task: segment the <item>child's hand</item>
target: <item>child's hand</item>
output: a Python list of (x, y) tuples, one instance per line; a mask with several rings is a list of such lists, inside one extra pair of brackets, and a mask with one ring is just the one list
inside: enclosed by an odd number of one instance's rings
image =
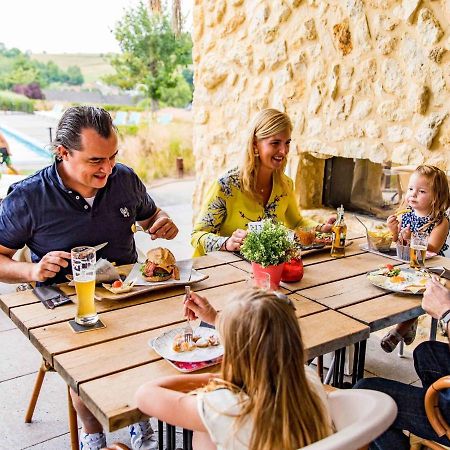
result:
[(185, 300), (184, 307), (184, 315), (190, 319), (188, 320), (193, 320), (199, 318), (203, 321), (211, 325), (214, 325), (216, 320), (217, 312), (204, 296), (203, 297), (191, 291), (190, 298)]
[(401, 230), (402, 236), (404, 240), (409, 241), (410, 241), (411, 237), (411, 232), (410, 225), (407, 225), (406, 227)]
[(395, 236), (398, 234), (400, 226), (400, 224), (396, 215), (390, 215), (387, 219), (387, 223), (386, 221), (387, 226), (389, 229), (393, 234)]

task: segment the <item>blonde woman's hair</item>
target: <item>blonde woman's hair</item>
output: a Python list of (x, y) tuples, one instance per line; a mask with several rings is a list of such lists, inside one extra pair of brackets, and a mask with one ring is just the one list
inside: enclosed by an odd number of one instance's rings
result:
[[(288, 115), (275, 109), (262, 109), (254, 118), (249, 128), (245, 152), (240, 172), (241, 189), (249, 195), (257, 198), (259, 195), (257, 191), (256, 184), (260, 161), (255, 154), (255, 145), (258, 140), (267, 138), (285, 131), (292, 132), (292, 124)], [(284, 185), (281, 175), (284, 171), (286, 164), (286, 160), (281, 168), (276, 170), (274, 175), (281, 181), (283, 189), (288, 187)]]
[(445, 216), (446, 211), (450, 206), (450, 196), (448, 179), (445, 173), (440, 169), (434, 166), (428, 165), (420, 165), (415, 169), (415, 173), (425, 177), (430, 181), (433, 193), (433, 197), (431, 205), (431, 210), (429, 216), (431, 220), (420, 229), (425, 231), (433, 225), (435, 226), (442, 222), (442, 221)]
[(218, 328), (224, 347), (224, 354), (221, 371), (221, 379), (214, 380), (214, 388), (225, 387), (241, 395), (241, 412), (237, 420), (236, 428), (240, 427), (249, 416), (253, 424), (253, 431), (249, 445), (249, 450), (295, 449), (308, 445), (331, 434), (331, 429), (327, 419), (328, 416), (318, 395), (308, 384), (304, 366), (304, 354), (300, 330), (293, 306), (286, 298), (279, 298), (274, 294), (255, 289), (251, 289), (244, 294), (240, 293), (227, 305), (218, 317)]

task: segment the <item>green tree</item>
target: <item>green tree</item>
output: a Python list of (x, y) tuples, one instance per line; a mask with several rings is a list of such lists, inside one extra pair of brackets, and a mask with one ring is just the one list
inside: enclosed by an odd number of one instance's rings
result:
[(71, 85), (82, 85), (84, 82), (84, 78), (79, 67), (77, 66), (69, 66), (67, 69), (67, 74), (68, 78), (67, 83)]
[(106, 82), (124, 89), (139, 88), (146, 97), (150, 98), (155, 106), (161, 99), (165, 90), (175, 87), (179, 78), (179, 69), (192, 63), (191, 51), (192, 47), (192, 41), (189, 33), (181, 33), (177, 37), (172, 30), (168, 16), (163, 13), (151, 13), (141, 1), (135, 8), (127, 10), (122, 20), (118, 22), (114, 31), (115, 37), (119, 43), (122, 53), (111, 58), (111, 63), (117, 73), (104, 78)]

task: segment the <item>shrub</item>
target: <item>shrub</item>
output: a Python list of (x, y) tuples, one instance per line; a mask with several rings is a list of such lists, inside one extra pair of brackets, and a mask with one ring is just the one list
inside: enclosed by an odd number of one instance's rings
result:
[(12, 89), (15, 93), (23, 95), (31, 99), (37, 99), (41, 100), (45, 99), (45, 97), (41, 90), (40, 86), (38, 83), (32, 82), (34, 83), (24, 84), (18, 84), (14, 85), (13, 89)]
[(193, 173), (194, 165), (194, 159), (192, 151), (192, 123), (172, 121), (172, 123), (165, 125), (154, 123), (148, 126), (141, 126), (136, 136), (124, 135), (121, 136), (122, 141), (120, 145), (119, 159), (126, 164), (133, 168), (141, 179), (145, 182), (164, 177), (173, 177), (177, 176), (176, 163), (177, 156), (183, 158), (185, 175)]
[(0, 91), (0, 110), (17, 111), (32, 113), (34, 109), (32, 100), (31, 100), (24, 96), (8, 91)]
[(268, 219), (261, 221), (263, 222), (262, 229), (258, 231), (249, 232), (246, 237), (240, 251), (243, 256), (250, 261), (255, 262), (264, 267), (278, 265), (291, 259), (295, 250), (295, 246), (294, 241), (289, 238), (289, 230), (283, 225)]

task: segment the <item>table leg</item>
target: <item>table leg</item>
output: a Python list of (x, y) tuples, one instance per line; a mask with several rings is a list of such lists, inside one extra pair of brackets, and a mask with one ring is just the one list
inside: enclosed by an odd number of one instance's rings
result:
[(176, 442), (176, 427), (168, 424), (166, 422), (166, 436), (167, 450), (175, 450)]
[(338, 381), (339, 387), (341, 390), (343, 387), (344, 379), (345, 365), (346, 347), (343, 347), (340, 351), (341, 355), (340, 360), (340, 364)]
[(67, 385), (68, 408), (69, 418), (69, 425), (71, 444), (71, 450), (79, 450), (78, 425), (77, 420), (77, 415), (75, 410), (73, 406), (72, 399), (70, 393), (70, 387)]
[(31, 423), (32, 418), (42, 385), (45, 375), (47, 371), (51, 371), (52, 369), (44, 359), (43, 361), (37, 375), (35, 383), (29, 404), (26, 412), (25, 419), (25, 423)]
[(336, 387), (340, 387), (339, 384), (339, 374), (341, 363), (341, 354), (342, 356), (341, 350), (337, 350), (336, 349), (335, 354), (333, 369), (333, 379), (332, 386)]
[(162, 421), (158, 420), (158, 450), (164, 450), (164, 445), (163, 441), (164, 437), (164, 429), (163, 427), (164, 425)]
[(193, 432), (192, 431), (187, 429), (183, 429), (183, 450), (192, 450), (192, 436)]
[(363, 378), (364, 376), (365, 359), (366, 351), (367, 340), (364, 340), (359, 343), (358, 362), (357, 374), (356, 381)]
[(317, 373), (321, 381), (323, 382), (323, 355), (317, 357)]

